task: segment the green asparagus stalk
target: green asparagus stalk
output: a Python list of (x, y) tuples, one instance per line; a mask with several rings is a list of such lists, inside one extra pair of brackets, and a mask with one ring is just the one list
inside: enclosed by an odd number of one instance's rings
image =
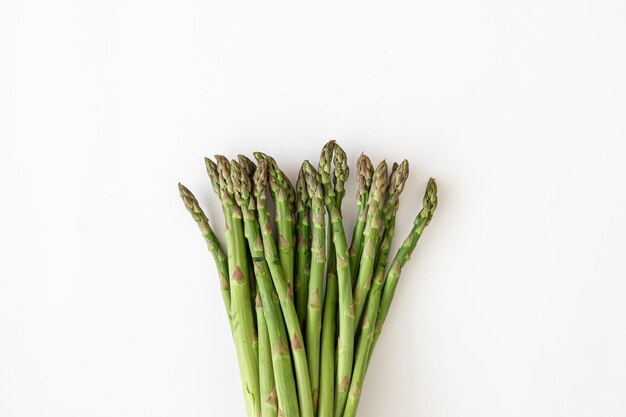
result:
[[(222, 289), (222, 296), (235, 342), (248, 417), (354, 417), (357, 412), (366, 373), (389, 310), (401, 273), (437, 206), (437, 188), (433, 178), (429, 181), (423, 201), (424, 206), (414, 221), (413, 229), (386, 269), (394, 233), (399, 199), (408, 175), (408, 161), (393, 165), (390, 172), (384, 161), (374, 170), (368, 157), (362, 153), (357, 162), (357, 214), (349, 249), (347, 244), (341, 210), (349, 170), (345, 153), (333, 140), (323, 147), (317, 171), (307, 160), (300, 169), (295, 189), (272, 157), (255, 152), (259, 167), (243, 154), (231, 162), (219, 155), (215, 162), (205, 158), (207, 171), (214, 191), (219, 197), (226, 220), (225, 232), (227, 251), (222, 250), (205, 214), (190, 191), (179, 184), (180, 194), (187, 209), (198, 226), (216, 263)], [(273, 235), (266, 200), (266, 187), (274, 199), (277, 235)]]
[(394, 164), (390, 178), (390, 185), (387, 192), (383, 218), (387, 221), (377, 260), (373, 283), (367, 301), (364, 317), (361, 324), (355, 358), (355, 362), (349, 395), (343, 417), (355, 417), (357, 410), (363, 384), (369, 362), (369, 354), (374, 334), (374, 330), (388, 257), (395, 231), (395, 223), (396, 215), (399, 204), (399, 197), (404, 187), (408, 174), (408, 161), (404, 160), (400, 166)]
[[(361, 323), (355, 358), (355, 362), (349, 395), (344, 412), (344, 417), (355, 417), (360, 399), (362, 387), (369, 362), (370, 349), (373, 341), (374, 329), (380, 298), (385, 272), (386, 265), (386, 261), (377, 263), (376, 271), (371, 290), (368, 299), (364, 317)], [(396, 226), (391, 225), (387, 230), (381, 243), (380, 256), (386, 258), (388, 255)]]
[(337, 318), (338, 296), (338, 287), (336, 267), (336, 258), (334, 248), (332, 241), (332, 233), (327, 233), (327, 255), (328, 261), (326, 277), (326, 293), (324, 299), (323, 315), (322, 320), (320, 380), (319, 410), (318, 417), (334, 417), (335, 377), (336, 364)]
[[(312, 251), (310, 216), (311, 207), (310, 198), (306, 188), (306, 183), (304, 173), (304, 163), (300, 170), (296, 186), (296, 207), (297, 221), (296, 226), (297, 245), (296, 274), (294, 279), (295, 295), (295, 302), (296, 308), (303, 333), (305, 332), (305, 327), (307, 312), (307, 307), (311, 269), (311, 249)], [(307, 346), (307, 354), (310, 350)], [(315, 391), (313, 395), (315, 398)]]
[[(321, 177), (327, 211), (329, 212), (336, 258), (338, 293), (338, 312), (339, 322), (337, 352), (337, 372), (336, 377), (334, 413), (336, 417), (341, 417), (349, 389), (353, 361), (354, 347), (354, 308), (352, 296), (352, 289), (347, 244), (340, 211), (336, 203), (336, 192), (331, 183), (330, 174), (332, 157), (333, 153), (338, 152), (341, 166), (348, 166), (344, 161), (345, 155), (342, 149), (338, 147), (334, 141), (330, 141), (323, 148), (319, 163), (319, 172)], [(312, 181), (311, 176), (307, 176), (307, 181)]]
[[(333, 233), (333, 240), (336, 261), (339, 303), (339, 335), (337, 353), (337, 370), (335, 408), (335, 417), (341, 417), (347, 398), (350, 383), (354, 354), (354, 331), (356, 323), (354, 313), (354, 308), (351, 273), (349, 266), (349, 256), (341, 212), (341, 205), (345, 192), (344, 185), (347, 180), (349, 173), (346, 154), (340, 146), (335, 143), (334, 150), (334, 163), (335, 167), (334, 176), (334, 202), (330, 202), (335, 206), (330, 210), (330, 216)], [(345, 319), (342, 324), (342, 313)], [(341, 325), (345, 323), (344, 330)]]
[[(224, 206), (224, 203), (221, 198), (222, 196), (222, 192), (220, 184), (218, 169), (217, 164), (211, 159), (204, 157), (206, 171), (209, 177), (213, 190), (215, 194), (218, 198), (222, 207), (225, 216), (228, 208)], [(227, 258), (227, 266), (230, 261), (232, 254), (228, 249), (226, 254)], [(226, 229), (228, 229), (228, 219), (225, 217)], [(230, 318), (230, 306), (228, 309)]]
[(320, 382), (320, 336), (322, 328), (322, 306), (325, 262), (326, 258), (325, 238), (325, 211), (323, 191), (318, 174), (307, 160), (303, 165), (303, 172), (305, 177), (309, 177), (305, 185), (310, 199), (313, 228), (313, 234), (311, 244), (311, 272), (308, 290), (308, 297), (306, 321), (306, 346), (313, 401), (314, 412), (317, 412)]
[(364, 234), (364, 242), (363, 251), (360, 262), (359, 271), (354, 291), (355, 317), (355, 323), (359, 323), (365, 304), (366, 299), (371, 285), (377, 252), (383, 227), (381, 211), (381, 204), (387, 189), (389, 180), (387, 163), (384, 161), (378, 165), (373, 175), (368, 204), (367, 215), (367, 219)]
[(371, 160), (363, 152), (357, 161), (356, 175), (357, 189), (357, 211), (355, 227), (354, 227), (349, 254), (352, 283), (354, 288), (359, 270), (359, 264), (363, 249), (363, 234), (365, 227), (367, 216), (367, 211), (369, 194), (373, 173), (373, 168)]
[[(248, 178), (252, 178), (253, 174), (256, 169), (256, 164), (247, 157), (245, 155), (239, 154), (237, 158), (240, 166), (243, 171)], [(256, 279), (249, 279), (250, 287), (250, 292), (252, 299), (251, 301), (253, 306), (256, 306), (256, 296), (257, 292), (256, 283)], [(252, 274), (254, 270), (253, 262), (249, 249), (247, 252), (248, 258), (249, 270)], [(253, 308), (253, 317), (256, 322), (256, 308)], [(258, 348), (257, 344), (254, 344), (255, 349), (259, 349)]]
[(379, 338), (390, 308), (400, 276), (401, 270), (408, 261), (425, 228), (430, 222), (437, 206), (437, 186), (435, 181), (432, 177), (428, 182), (423, 201), (423, 207), (414, 220), (414, 225), (411, 231), (395, 255), (388, 272), (384, 284), (381, 296), (379, 309), (377, 314), (375, 331), (369, 355), (370, 360), (376, 344)]
[[(330, 301), (328, 305), (329, 316), (324, 318), (324, 325), (329, 325), (328, 337), (333, 337), (333, 342), (337, 339), (337, 313), (339, 290), (338, 286), (337, 265), (337, 258), (335, 249), (331, 234), (329, 241), (329, 259), (330, 259), (327, 276), (327, 296)], [(347, 158), (343, 149), (336, 145), (334, 151), (334, 175), (335, 205), (341, 217), (343, 199), (345, 195), (345, 190), (344, 185), (348, 178), (349, 174), (349, 169), (347, 163)], [(324, 355), (330, 363), (329, 370), (332, 374), (337, 367), (338, 361), (338, 353), (333, 343), (329, 347), (322, 347), (327, 349), (328, 353)], [(330, 382), (331, 394), (334, 390), (334, 375), (330, 375)], [(332, 414), (335, 403), (333, 398), (330, 409)], [(340, 380), (336, 380), (338, 385)], [(325, 309), (324, 314), (328, 311)]]
[(228, 317), (229, 323), (231, 323), (231, 316), (230, 311), (231, 303), (230, 286), (228, 278), (228, 264), (226, 256), (223, 251), (221, 245), (209, 224), (208, 218), (203, 211), (194, 195), (184, 185), (178, 184), (180, 194), (185, 206), (198, 226), (205, 240), (208, 249), (211, 253), (217, 267), (223, 301)]
[[(253, 178), (254, 173), (256, 169), (256, 164), (249, 158), (242, 154), (238, 154), (237, 158), (239, 165), (242, 171), (242, 175), (249, 179)], [(258, 291), (255, 287), (256, 283), (256, 280), (250, 280), (250, 284), (251, 292), (255, 298), (253, 303), (256, 307), (256, 295)], [(249, 270), (252, 271), (254, 270), (253, 262), (251, 253), (248, 249), (249, 266)]]
[(300, 408), (301, 417), (314, 417), (311, 390), (310, 379), (304, 342), (295, 307), (293, 290), (291, 284), (286, 281), (280, 262), (277, 249), (272, 234), (269, 216), (266, 204), (265, 190), (267, 182), (268, 161), (261, 160), (256, 170), (254, 178), (257, 210), (265, 256), (280, 303), (289, 335), (295, 370)]
[[(258, 329), (256, 326), (257, 322), (256, 313), (256, 296), (257, 292), (256, 283), (256, 279), (254, 275), (254, 266), (250, 251), (246, 248), (246, 258), (248, 267), (249, 275), (248, 281), (250, 289), (249, 291), (251, 296), (252, 316), (254, 326), (253, 329), (253, 347), (254, 353), (257, 358), (259, 353), (258, 350)], [(244, 226), (244, 234), (245, 232), (245, 224)]]
[[(243, 168), (239, 173), (234, 163), (235, 169), (233, 179), (239, 176), (239, 180), (233, 180), (236, 201), (242, 209), (244, 221), (246, 237), (253, 261), (261, 302), (271, 349), (271, 362), (276, 390), (269, 391), (268, 386), (269, 380), (263, 381), (267, 376), (263, 375), (265, 358), (263, 336), (259, 325), (260, 352), (259, 359), (261, 376), (262, 413), (272, 413), (278, 404), (278, 415), (299, 417), (299, 409), (296, 388), (291, 361), (291, 354), (288, 345), (288, 339), (283, 317), (276, 293), (265, 257), (260, 228), (256, 215), (256, 200), (251, 197), (252, 184), (249, 177)], [(257, 318), (262, 314), (258, 311)]]
[(221, 199), (226, 221), (226, 236), (227, 240), (231, 295), (231, 313), (235, 337), (237, 355), (241, 372), (244, 395), (248, 416), (259, 416), (261, 411), (258, 365), (258, 357), (254, 354), (253, 341), (255, 330), (250, 299), (249, 274), (246, 256), (246, 244), (244, 234), (241, 209), (233, 201), (233, 188), (231, 178), (229, 161), (224, 156), (216, 156)]
[(268, 181), (270, 187), (270, 191), (275, 202), (275, 219), (278, 238), (278, 252), (280, 261), (286, 281), (293, 287), (294, 285), (294, 266), (295, 262), (294, 249), (294, 225), (295, 196), (291, 184), (286, 176), (278, 166), (275, 160), (271, 157), (260, 152), (254, 152), (255, 158), (259, 161), (268, 160), (268, 172), (269, 176)]
[(276, 417), (278, 412), (277, 393), (275, 385), (274, 378), (270, 339), (264, 312), (260, 290), (258, 290), (255, 301), (256, 307), (256, 315), (258, 332), (259, 368), (260, 384), (261, 406), (261, 417)]
[[(319, 417), (334, 417), (335, 373), (337, 358), (335, 347), (337, 335), (336, 328), (337, 323), (338, 289), (336, 262), (336, 255), (332, 239), (332, 230), (327, 236), (327, 247), (328, 257), (326, 292), (324, 303), (322, 331), (320, 386)], [(348, 171), (341, 150), (336, 157), (335, 172), (335, 189), (339, 191), (335, 192), (335, 204), (341, 214), (342, 198), (345, 194), (343, 185), (348, 178)]]
[[(222, 192), (221, 191), (217, 164), (209, 158), (205, 158), (205, 166), (214, 191), (220, 201), (224, 210), (226, 210), (221, 199)], [(256, 291), (255, 285), (256, 279), (248, 279), (250, 286), (251, 303), (253, 316), (253, 323), (256, 323), (256, 311), (254, 307)], [(244, 166), (248, 172), (254, 172), (255, 166), (253, 162), (243, 155), (239, 155), (239, 160), (243, 162)], [(258, 355), (258, 344), (256, 328), (253, 337), (253, 350), (255, 350), (255, 354)], [(252, 273), (253, 269), (252, 264), (252, 260), (249, 251), (247, 251), (248, 270)], [(230, 252), (229, 257), (233, 255)]]
[[(229, 229), (232, 225), (230, 218), (232, 211), (222, 200), (222, 189), (220, 182), (217, 164), (209, 158), (205, 158), (205, 162), (206, 170), (210, 180), (212, 187), (222, 206), (225, 218), (226, 228), (225, 234), (227, 237), (228, 252), (227, 265), (233, 262), (233, 258), (232, 242), (228, 237), (230, 236)], [(249, 398), (247, 397), (245, 385), (246, 377), (246, 370), (242, 364), (241, 360), (238, 353), (239, 370), (244, 392), (244, 399), (248, 410), (249, 406)], [(232, 303), (230, 300), (230, 295), (227, 309), (229, 313), (229, 320), (231, 320), (231, 330), (237, 346), (237, 340), (231, 317), (232, 316), (231, 311)], [(258, 339), (253, 332), (252, 349), (255, 356), (258, 355)], [(251, 259), (247, 259), (249, 264)]]
[[(409, 164), (407, 160), (403, 160), (401, 164), (394, 163), (391, 172), (384, 207), (382, 214), (384, 228), (385, 234), (388, 227), (395, 227), (395, 216), (399, 206), (399, 199), (408, 178), (409, 172)], [(382, 261), (383, 265), (386, 265), (388, 253)], [(380, 255), (377, 261), (377, 267), (381, 259)], [(383, 235), (384, 238), (387, 235)]]

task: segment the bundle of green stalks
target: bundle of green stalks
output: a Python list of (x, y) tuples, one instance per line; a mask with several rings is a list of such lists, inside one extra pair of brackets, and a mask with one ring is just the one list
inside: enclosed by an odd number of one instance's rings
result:
[[(401, 273), (437, 206), (437, 186), (432, 178), (428, 181), (422, 207), (415, 218), (412, 229), (393, 257), (389, 257), (394, 235), (399, 200), (409, 173), (409, 163), (405, 160), (389, 168), (385, 160), (374, 167), (367, 155), (361, 154), (356, 163), (357, 211), (351, 241), (347, 241), (342, 207), (349, 170), (346, 154), (333, 140), (323, 147), (317, 168), (307, 160), (303, 163), (294, 186), (272, 157), (259, 152), (254, 153), (256, 163), (242, 154), (232, 161), (221, 155), (205, 160), (207, 173), (224, 213), (226, 248), (222, 246), (194, 195), (180, 183), (180, 194), (187, 209), (197, 223), (216, 264), (225, 308), (235, 344), (247, 414), (251, 417), (351, 417), (356, 415), (364, 381), (374, 350), (388, 314)], [(268, 205), (268, 190), (273, 202), (273, 210)]]

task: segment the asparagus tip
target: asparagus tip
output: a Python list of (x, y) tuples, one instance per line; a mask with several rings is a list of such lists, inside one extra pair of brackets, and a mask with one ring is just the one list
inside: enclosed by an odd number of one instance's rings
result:
[(380, 202), (382, 198), (385, 194), (389, 183), (388, 171), (388, 167), (387, 162), (384, 160), (380, 162), (375, 171), (372, 178), (372, 183), (370, 192), (373, 199)]
[(267, 173), (268, 163), (266, 159), (260, 160), (254, 175), (255, 192), (255, 196), (259, 196), (264, 192), (267, 181)]
[(356, 180), (358, 188), (358, 194), (362, 196), (369, 191), (374, 170), (372, 163), (370, 159), (363, 151), (357, 160), (356, 169)]
[(199, 221), (205, 218), (202, 210), (199, 205), (198, 201), (191, 191), (181, 183), (179, 181), (178, 186), (180, 195), (186, 208), (193, 217), (195, 221)]
[(296, 193), (297, 197), (296, 204), (297, 211), (302, 211), (305, 209), (306, 205), (310, 198), (307, 188), (306, 183), (306, 170), (305, 163), (303, 163), (299, 171), (297, 180), (296, 185)]
[(403, 189), (409, 174), (409, 164), (407, 160), (403, 160), (400, 164), (394, 163), (395, 170), (393, 168), (390, 177), (389, 186), (389, 190), (390, 194), (399, 194)]
[(256, 165), (251, 159), (246, 156), (242, 154), (238, 154), (237, 158), (239, 162), (242, 167), (246, 172), (248, 176), (252, 176), (254, 172), (256, 169)]
[(347, 181), (349, 174), (349, 169), (347, 161), (347, 156), (344, 150), (336, 143), (334, 143), (334, 161), (335, 169), (334, 171), (336, 191), (343, 190), (343, 184)]
[(428, 182), (423, 200), (423, 208), (421, 213), (419, 217), (421, 217), (425, 225), (428, 225), (437, 207), (438, 202), (437, 191), (437, 186), (434, 178), (431, 177)]
[(269, 158), (267, 154), (264, 153), (259, 151), (255, 151), (254, 153), (253, 151), (253, 155), (259, 164), (262, 160), (265, 160)]
[(334, 151), (335, 141), (331, 140), (332, 141), (327, 142), (322, 149), (318, 165), (318, 170), (321, 177), (322, 184), (326, 189), (330, 184), (330, 175), (332, 156)]

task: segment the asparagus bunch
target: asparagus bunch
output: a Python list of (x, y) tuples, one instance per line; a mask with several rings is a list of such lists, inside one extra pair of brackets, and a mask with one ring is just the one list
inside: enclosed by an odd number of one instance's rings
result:
[[(216, 264), (223, 300), (236, 349), (246, 409), (248, 417), (352, 417), (356, 415), (367, 370), (390, 308), (402, 271), (437, 207), (437, 188), (434, 179), (429, 180), (421, 209), (414, 221), (412, 230), (387, 266), (394, 235), (399, 199), (409, 174), (408, 161), (393, 165), (390, 174), (386, 161), (380, 162), (375, 170), (371, 161), (364, 153), (358, 158), (356, 166), (357, 196), (357, 214), (349, 247), (342, 215), (342, 204), (349, 172), (347, 155), (335, 141), (330, 141), (322, 149), (317, 169), (308, 161), (303, 162), (294, 187), (273, 157), (260, 152), (254, 153), (258, 166), (243, 154), (231, 161), (219, 154), (214, 161), (205, 157), (206, 170), (224, 213), (226, 250), (222, 246), (195, 196), (180, 183), (179, 191), (184, 204), (196, 223)], [(275, 210), (270, 212), (267, 201), (268, 190), (273, 200)]]

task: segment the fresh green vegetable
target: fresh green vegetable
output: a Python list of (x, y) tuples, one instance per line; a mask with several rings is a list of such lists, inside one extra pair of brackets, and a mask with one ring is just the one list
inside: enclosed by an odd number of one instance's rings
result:
[(280, 303), (288, 333), (293, 357), (300, 409), (300, 416), (305, 417), (314, 417), (310, 380), (304, 342), (294, 302), (294, 296), (292, 286), (285, 279), (278, 255), (278, 251), (272, 233), (269, 215), (266, 205), (266, 191), (268, 165), (266, 160), (261, 160), (254, 175), (255, 191), (258, 215), (265, 256)]
[(230, 311), (231, 303), (230, 286), (228, 276), (228, 262), (220, 243), (209, 224), (208, 219), (199, 204), (195, 196), (183, 185), (179, 183), (179, 189), (181, 197), (187, 209), (197, 223), (204, 238), (208, 249), (211, 253), (217, 267), (224, 304), (228, 316), (229, 324), (231, 321)]
[(388, 164), (384, 161), (379, 164), (374, 173), (368, 202), (367, 217), (364, 235), (364, 244), (359, 267), (359, 271), (356, 283), (354, 289), (355, 319), (356, 323), (359, 323), (370, 287), (379, 244), (380, 235), (384, 226), (382, 222), (381, 205), (388, 186)]
[(266, 160), (268, 168), (268, 182), (271, 194), (275, 202), (275, 220), (277, 232), (278, 253), (284, 276), (286, 280), (293, 288), (294, 284), (294, 265), (295, 261), (294, 252), (295, 243), (294, 236), (294, 225), (295, 195), (291, 183), (272, 157), (260, 152), (255, 152), (254, 154), (258, 161)]
[(260, 384), (261, 406), (261, 417), (273, 417), (277, 416), (278, 408), (277, 394), (274, 376), (272, 358), (272, 351), (267, 323), (265, 317), (261, 295), (259, 289), (255, 298), (258, 335), (259, 370)]
[[(311, 271), (311, 263), (313, 246), (311, 239), (311, 204), (309, 195), (307, 190), (303, 164), (300, 170), (296, 186), (296, 235), (297, 241), (296, 272), (294, 280), (295, 298), (295, 303), (298, 316), (303, 333), (305, 333), (305, 328), (309, 290), (309, 286)], [(321, 260), (322, 271), (324, 267), (324, 259)], [(318, 296), (321, 300), (321, 291)]]
[(411, 255), (424, 230), (431, 220), (438, 203), (437, 194), (437, 186), (435, 181), (432, 177), (428, 182), (426, 192), (423, 199), (423, 207), (416, 217), (411, 231), (396, 254), (387, 274), (381, 296), (380, 305), (377, 316), (374, 336), (369, 356), (371, 356), (375, 346), (379, 338), (390, 308), (400, 276), (401, 271), (410, 258)]
[(344, 417), (353, 417), (356, 413), (358, 406), (362, 387), (369, 362), (370, 350), (373, 340), (374, 330), (388, 257), (394, 235), (396, 214), (399, 204), (399, 197), (404, 187), (408, 174), (408, 161), (404, 160), (401, 165), (394, 164), (390, 178), (383, 213), (383, 219), (386, 220), (385, 224), (384, 233), (376, 263), (375, 273), (372, 287), (369, 293), (365, 314), (360, 326), (355, 357), (355, 362), (349, 395), (344, 412)]
[(374, 171), (372, 163), (368, 156), (362, 153), (357, 161), (356, 170), (357, 194), (357, 209), (356, 220), (353, 232), (351, 244), (349, 251), (350, 265), (353, 288), (355, 286), (359, 270), (359, 264), (363, 249), (363, 243), (364, 231), (367, 218), (367, 212), (370, 188)]
[[(262, 325), (259, 325), (259, 356), (262, 410), (263, 416), (272, 415), (299, 416), (299, 408), (296, 388), (291, 361), (291, 352), (288, 347), (289, 343), (286, 329), (278, 298), (272, 280), (269, 268), (264, 255), (264, 249), (259, 224), (256, 213), (256, 200), (252, 195), (252, 186), (250, 177), (244, 169), (237, 171), (237, 164), (233, 163), (233, 187), (237, 203), (241, 207), (244, 220), (246, 238), (254, 264), (255, 274), (257, 280), (262, 310), (257, 312), (257, 319), (260, 323), (264, 320), (267, 330), (268, 343), (264, 341)], [(263, 375), (267, 370), (268, 361), (267, 356), (267, 349), (271, 349), (271, 364), (273, 372), (272, 378), (275, 384), (275, 390), (270, 389), (271, 381), (269, 375)], [(257, 310), (260, 304), (257, 300)], [(259, 320), (260, 315), (264, 317)]]
[[(336, 151), (335, 164), (347, 168), (345, 152), (333, 141), (329, 141), (323, 148), (319, 163), (319, 170), (324, 191), (326, 208), (329, 213), (336, 258), (338, 293), (338, 317), (337, 368), (335, 385), (335, 417), (340, 417), (343, 410), (348, 393), (353, 362), (354, 346), (354, 310), (352, 289), (348, 255), (348, 251), (342, 217), (335, 198), (337, 193), (331, 182), (330, 176), (332, 156)], [(347, 169), (344, 174), (347, 178)], [(308, 182), (310, 177), (306, 177)]]
[(318, 174), (308, 161), (304, 162), (304, 171), (307, 191), (311, 202), (313, 233), (311, 247), (311, 272), (308, 291), (308, 297), (306, 321), (306, 345), (313, 400), (314, 411), (317, 411), (319, 396), (321, 348), (320, 340), (322, 325), (322, 310), (324, 275), (324, 268), (326, 259), (325, 236), (326, 230), (324, 196), (321, 181)]
[(220, 198), (226, 220), (226, 236), (227, 242), (231, 297), (231, 317), (235, 334), (235, 342), (242, 380), (243, 389), (248, 415), (260, 416), (260, 394), (258, 364), (258, 358), (254, 351), (253, 340), (256, 332), (253, 318), (249, 282), (248, 284), (249, 275), (241, 209), (234, 203), (230, 164), (224, 156), (216, 155)]
[[(218, 197), (225, 219), (226, 251), (222, 247), (196, 197), (180, 183), (179, 192), (185, 206), (198, 226), (216, 265), (224, 303), (235, 344), (246, 409), (248, 417), (356, 417), (368, 367), (392, 303), (401, 273), (437, 206), (437, 187), (433, 178), (428, 182), (422, 208), (414, 221), (413, 228), (396, 253), (389, 267), (387, 263), (393, 242), (400, 197), (408, 177), (408, 161), (393, 165), (390, 174), (386, 162), (381, 162), (375, 170), (369, 158), (363, 153), (356, 162), (357, 199), (356, 217), (349, 249), (347, 244), (342, 208), (349, 171), (347, 155), (334, 140), (323, 146), (317, 169), (308, 160), (301, 165), (295, 188), (273, 158), (265, 153), (254, 152), (258, 165), (242, 154), (232, 161), (219, 155), (213, 160), (205, 158), (206, 169), (214, 192)], [(268, 188), (272, 197), (274, 210), (269, 213), (267, 197)]]

